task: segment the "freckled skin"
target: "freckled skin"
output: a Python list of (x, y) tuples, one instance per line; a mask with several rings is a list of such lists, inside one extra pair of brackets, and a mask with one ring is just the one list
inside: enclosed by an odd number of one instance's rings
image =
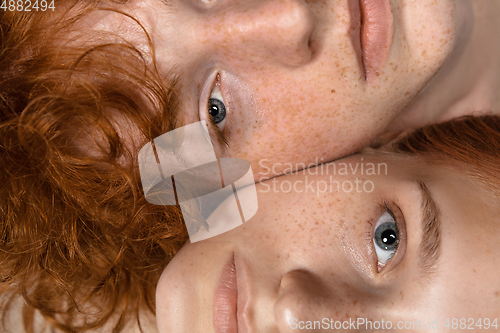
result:
[[(327, 192), (319, 195), (313, 192), (265, 192), (272, 181), (258, 184), (259, 210), (256, 216), (238, 228), (224, 234), (205, 241), (186, 245), (167, 267), (159, 282), (157, 292), (157, 315), (160, 331), (174, 333), (178, 331), (166, 329), (184, 322), (184, 332), (212, 332), (213, 312), (213, 292), (226, 259), (233, 253), (244, 260), (249, 280), (250, 306), (246, 315), (252, 332), (295, 332), (286, 323), (287, 316), (304, 320), (367, 318), (371, 320), (391, 320), (395, 325), (399, 320), (425, 321), (438, 319), (442, 325), (446, 318), (496, 318), (500, 312), (500, 284), (496, 269), (500, 264), (500, 228), (497, 217), (500, 213), (499, 206), (487, 203), (488, 191), (456, 171), (428, 165), (420, 159), (372, 155), (368, 154), (341, 160), (347, 163), (371, 162), (388, 164), (388, 175), (362, 175), (363, 179), (373, 181), (375, 186), (372, 192)], [(379, 218), (383, 201), (399, 207), (406, 229), (405, 250), (396, 253), (382, 270), (378, 271), (368, 221)], [(427, 275), (422, 272), (417, 255), (421, 234), (421, 197), (415, 178), (425, 182), (438, 207), (443, 226), (441, 254), (433, 274)], [(274, 179), (281, 182), (314, 181), (329, 180), (329, 176), (299, 172)], [(355, 175), (341, 176), (333, 175), (333, 181), (354, 181)], [(441, 326), (441, 330), (417, 329), (409, 332), (449, 332)], [(196, 262), (194, 268), (186, 267), (181, 261)], [(197, 313), (197, 322), (190, 320), (193, 313)], [(476, 242), (471, 249), (471, 239), (482, 239)]]
[[(184, 124), (207, 118), (205, 100), (200, 100), (203, 88), (211, 74), (220, 73), (222, 90), (226, 90), (233, 104), (228, 108), (226, 130), (229, 149), (223, 150), (212, 132), (212, 138), (218, 155), (244, 158), (251, 162), (256, 180), (274, 177), (283, 173), (285, 163), (314, 163), (318, 160), (329, 161), (352, 153), (366, 145), (385, 130), (397, 131), (426, 124), (445, 116), (450, 106), (458, 114), (464, 110), (474, 111), (476, 106), (496, 109), (496, 93), (475, 90), (472, 85), (484, 80), (482, 87), (500, 87), (492, 82), (500, 77), (496, 67), (491, 64), (499, 57), (497, 43), (498, 30), (493, 25), (499, 12), (498, 1), (434, 0), (391, 0), (394, 31), (387, 59), (372, 82), (365, 82), (360, 49), (360, 16), (358, 0), (334, 0), (314, 1), (292, 0), (203, 1), (171, 0), (168, 7), (158, 0), (135, 0), (119, 8), (136, 17), (151, 35), (159, 69), (165, 76), (172, 71), (180, 76), (181, 119)], [(138, 29), (118, 15), (110, 14), (99, 19), (96, 29), (111, 30), (140, 47), (146, 47)], [(279, 164), (271, 175), (259, 162), (266, 158), (270, 165)], [(471, 3), (472, 24), (462, 8)], [(469, 26), (474, 26), (470, 40), (463, 37)], [(478, 65), (489, 66), (486, 71)]]

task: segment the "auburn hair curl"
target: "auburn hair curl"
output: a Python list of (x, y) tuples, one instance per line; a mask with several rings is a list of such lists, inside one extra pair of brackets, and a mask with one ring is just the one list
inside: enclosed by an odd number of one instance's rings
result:
[(468, 177), (482, 184), (494, 200), (500, 200), (500, 116), (489, 114), (478, 116), (465, 116), (441, 123), (429, 125), (412, 132), (395, 141), (391, 145), (394, 150), (399, 153), (420, 156), (430, 163), (442, 165), (463, 171)]
[[(71, 32), (81, 19), (95, 10), (111, 10), (120, 13), (116, 5), (127, 1), (67, 1), (56, 1), (56, 12), (18, 12), (0, 11), (1, 46), (0, 61), (0, 243), (0, 311), (4, 320), (12, 304), (21, 296), (24, 301), (22, 314), (25, 331), (34, 332), (35, 313), (39, 313), (51, 326), (64, 332), (78, 332), (101, 329), (112, 321), (112, 332), (120, 332), (134, 319), (140, 328), (140, 315), (144, 309), (155, 314), (155, 288), (162, 270), (188, 238), (179, 206), (151, 206), (143, 196), (137, 164), (137, 151), (143, 144), (179, 126), (176, 112), (178, 100), (175, 78), (165, 79), (156, 68), (154, 50), (141, 51), (125, 41), (104, 42), (97, 37), (93, 43), (78, 44)], [(498, 180), (500, 153), (500, 118), (492, 116), (464, 118), (419, 129), (394, 143), (397, 152), (428, 156), (441, 161), (461, 161), (473, 176), (488, 184), (491, 178)]]
[(94, 10), (113, 10), (120, 14), (117, 5), (125, 1), (56, 1), (56, 11), (36, 12), (1, 11), (0, 97), (0, 307), (3, 322), (16, 299), (23, 297), (23, 322), (26, 332), (34, 332), (34, 314), (39, 313), (51, 326), (64, 332), (77, 332), (102, 328), (112, 320), (113, 332), (119, 332), (134, 319), (140, 327), (139, 316), (145, 309), (155, 314), (155, 288), (162, 270), (188, 238), (179, 206), (153, 206), (144, 199), (137, 164), (137, 150), (145, 143), (179, 125), (176, 116), (177, 97), (175, 79), (167, 80), (159, 74), (155, 64), (154, 50), (140, 51), (125, 41), (106, 42), (98, 38), (95, 43), (79, 45), (71, 34), (73, 26)]

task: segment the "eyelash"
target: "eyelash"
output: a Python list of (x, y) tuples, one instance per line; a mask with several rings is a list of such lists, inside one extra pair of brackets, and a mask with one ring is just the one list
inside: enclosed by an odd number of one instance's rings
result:
[[(367, 240), (368, 245), (373, 248), (373, 252), (377, 260), (377, 268), (379, 273), (397, 256), (399, 251), (400, 251), (400, 247), (402, 239), (402, 227), (400, 222), (386, 201), (384, 201), (380, 206), (383, 210), (383, 212), (378, 214), (375, 218), (368, 220), (368, 229), (366, 234)], [(381, 266), (378, 259), (374, 246), (373, 241), (375, 234), (375, 227), (377, 220), (381, 217), (384, 212), (387, 212), (392, 218), (395, 222), (397, 229), (398, 229), (399, 243), (394, 254), (387, 262), (385, 265)]]

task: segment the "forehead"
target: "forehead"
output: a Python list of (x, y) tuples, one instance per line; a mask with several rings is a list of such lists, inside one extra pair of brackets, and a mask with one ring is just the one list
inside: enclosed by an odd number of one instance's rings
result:
[(102, 44), (113, 42), (116, 43), (130, 43), (135, 47), (144, 49), (148, 46), (151, 33), (157, 20), (156, 9), (156, 1), (146, 0), (128, 1), (124, 4), (109, 2), (102, 2), (94, 5), (78, 2), (73, 6), (62, 12), (66, 19), (71, 19), (75, 23), (68, 26), (69, 41), (77, 43)]

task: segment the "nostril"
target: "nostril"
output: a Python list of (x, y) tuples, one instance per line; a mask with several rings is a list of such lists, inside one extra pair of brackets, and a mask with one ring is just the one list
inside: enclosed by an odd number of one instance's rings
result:
[(317, 22), (316, 17), (310, 7), (306, 2), (302, 1), (295, 1), (295, 24), (293, 28), (295, 33), (298, 38), (299, 48), (298, 56), (300, 57), (299, 64), (304, 63), (310, 61), (313, 55), (314, 47), (314, 39), (313, 37)]
[(273, 13), (266, 17), (268, 23), (267, 30), (268, 42), (274, 42), (272, 48), (274, 54), (280, 56), (282, 61), (290, 66), (299, 66), (308, 62), (311, 58), (311, 46), (313, 46), (312, 35), (316, 25), (316, 19), (312, 10), (308, 4), (302, 0), (282, 0), (267, 3), (265, 10), (266, 13)]
[(293, 284), (307, 284), (308, 281), (316, 279), (315, 278), (315, 277), (312, 273), (302, 269), (296, 269), (298, 270), (293, 270), (288, 272), (282, 276), (281, 282), (281, 286), (285, 288), (290, 285)]
[(300, 270), (293, 270), (283, 275), (281, 279), (280, 286), (280, 291), (284, 291), (293, 287), (293, 285), (302, 284), (304, 283), (307, 278), (308, 273), (306, 271)]

